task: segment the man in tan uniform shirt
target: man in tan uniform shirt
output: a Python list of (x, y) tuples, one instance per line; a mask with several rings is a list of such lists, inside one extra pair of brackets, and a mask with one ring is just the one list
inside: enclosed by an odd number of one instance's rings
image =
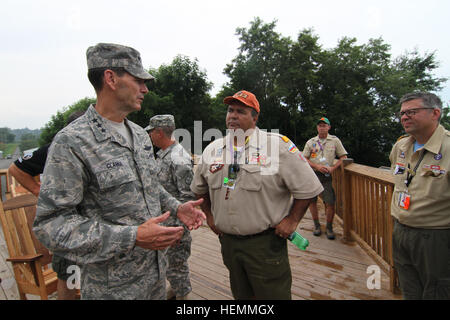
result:
[(423, 92), (407, 94), (400, 99), (401, 109), (399, 117), (406, 132), (409, 136), (400, 138), (392, 149), (390, 156), (391, 168), (395, 178), (395, 186), (391, 206), (391, 213), (395, 220), (393, 235), (393, 250), (394, 266), (398, 273), (403, 297), (407, 299), (450, 299), (450, 135), (449, 131), (439, 124), (442, 110), (442, 102), (435, 94)]
[(286, 238), (295, 231), (309, 204), (310, 200), (322, 192), (323, 188), (301, 153), (287, 137), (265, 132), (256, 127), (259, 111), (259, 104), (255, 96), (247, 91), (239, 91), (234, 95), (223, 100), (228, 106), (226, 121), (228, 132), (226, 138), (214, 140), (204, 151), (201, 160), (195, 173), (191, 188), (197, 197), (206, 199), (202, 208), (207, 216), (207, 223), (215, 233), (219, 235), (224, 263), (229, 270), (232, 293), (235, 299), (291, 299), (291, 286), (292, 280), (287, 251)]
[[(303, 154), (312, 168), (313, 168), (317, 176), (324, 187), (324, 191), (321, 196), (325, 204), (326, 220), (327, 221), (326, 232), (327, 238), (331, 240), (335, 239), (335, 235), (333, 231), (332, 226), (335, 210), (334, 204), (336, 199), (332, 184), (332, 178), (331, 173), (341, 165), (343, 159), (347, 157), (347, 152), (339, 138), (328, 133), (331, 128), (330, 120), (324, 117), (318, 119), (317, 126), (318, 135), (308, 140), (304, 147)], [(319, 222), (319, 218), (317, 204), (317, 197), (311, 203), (309, 207), (315, 226), (313, 233), (316, 237), (321, 235), (321, 227)], [(336, 156), (338, 161), (334, 163)]]

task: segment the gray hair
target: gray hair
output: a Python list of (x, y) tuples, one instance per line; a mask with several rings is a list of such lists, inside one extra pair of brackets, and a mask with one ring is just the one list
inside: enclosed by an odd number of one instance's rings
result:
[(170, 126), (161, 126), (163, 127), (159, 127), (167, 138), (171, 138), (173, 133), (175, 129), (176, 128), (172, 126), (168, 127)]
[[(400, 102), (401, 105), (405, 102), (416, 99), (421, 99), (423, 107), (426, 108), (435, 109), (439, 109), (441, 110), (441, 114), (442, 116), (442, 109), (443, 107), (441, 99), (436, 95), (432, 93), (426, 92), (411, 92), (413, 93), (408, 93), (401, 97)], [(440, 121), (441, 117), (440, 115), (438, 121)]]

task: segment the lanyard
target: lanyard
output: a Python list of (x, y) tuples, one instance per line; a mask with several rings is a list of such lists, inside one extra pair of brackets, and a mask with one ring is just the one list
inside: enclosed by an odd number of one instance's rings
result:
[(320, 141), (320, 137), (317, 141), (319, 145), (321, 151), (323, 152), (324, 151), (324, 147), (326, 144), (326, 142), (324, 143), (323, 147), (322, 145)]
[(427, 150), (425, 149), (421, 155), (413, 171), (410, 169), (410, 165), (408, 162), (408, 167), (407, 176), (405, 182), (406, 187), (408, 188), (413, 178), (416, 174), (416, 172), (418, 168), (424, 157)]

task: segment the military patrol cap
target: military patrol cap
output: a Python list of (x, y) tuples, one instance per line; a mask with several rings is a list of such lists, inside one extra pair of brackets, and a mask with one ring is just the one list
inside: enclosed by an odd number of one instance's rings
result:
[(139, 79), (150, 80), (156, 79), (143, 69), (141, 58), (139, 52), (133, 48), (121, 45), (108, 43), (100, 43), (96, 45), (89, 47), (86, 52), (88, 69), (105, 68), (111, 68), (122, 67), (133, 76)]
[(325, 117), (321, 117), (318, 121), (317, 124), (321, 122), (323, 122), (329, 125), (331, 125), (330, 121)]
[(149, 122), (149, 124), (144, 130), (148, 131), (159, 127), (175, 127), (175, 123), (173, 115), (167, 114), (165, 115), (156, 115), (151, 118)]
[(224, 98), (223, 102), (229, 105), (234, 102), (233, 101), (237, 100), (249, 107), (255, 109), (259, 114), (260, 112), (260, 108), (259, 103), (254, 94), (248, 91), (243, 90), (236, 92), (233, 96), (229, 96), (225, 98)]

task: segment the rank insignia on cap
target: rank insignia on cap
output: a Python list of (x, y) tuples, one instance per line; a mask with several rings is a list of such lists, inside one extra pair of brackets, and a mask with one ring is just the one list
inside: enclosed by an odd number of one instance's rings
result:
[(443, 154), (439, 153), (433, 157), (435, 158), (433, 159), (437, 160), (441, 160), (442, 159), (442, 155)]
[(287, 143), (290, 141), (288, 137), (284, 136), (283, 135), (282, 140)]

